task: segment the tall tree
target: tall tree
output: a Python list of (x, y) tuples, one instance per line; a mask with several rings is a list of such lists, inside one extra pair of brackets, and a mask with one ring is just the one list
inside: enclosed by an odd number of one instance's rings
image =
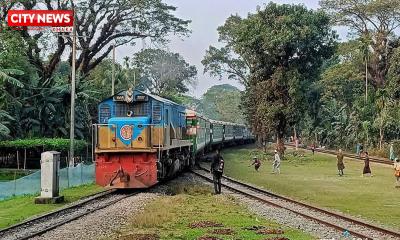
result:
[[(76, 9), (76, 15), (77, 33), (79, 36), (78, 41), (79, 55), (77, 59), (77, 67), (84, 78), (93, 69), (105, 58), (106, 58), (112, 49), (112, 45), (119, 46), (129, 44), (134, 44), (134, 40), (142, 38), (149, 38), (153, 41), (162, 42), (166, 42), (168, 34), (173, 34), (184, 35), (188, 33), (187, 26), (189, 22), (172, 15), (176, 8), (162, 2), (162, 0), (120, 0), (100, 1), (94, 0), (58, 1), (46, 0), (42, 1), (30, 0), (17, 0), (15, 1), (8, 1), (1, 6), (1, 18), (4, 22), (7, 17), (7, 10), (16, 8), (20, 8), (28, 10), (32, 9), (43, 8), (51, 10), (64, 9)], [(66, 48), (72, 46), (71, 36), (64, 38), (61, 34), (55, 35), (47, 34), (44, 32), (34, 32), (26, 30), (19, 31), (28, 46), (27, 54), (30, 60), (38, 70), (40, 78), (45, 80), (51, 77), (65, 52)], [(70, 53), (69, 62), (72, 59)]]
[(250, 62), (242, 55), (234, 50), (235, 43), (235, 39), (240, 33), (240, 26), (242, 19), (237, 15), (231, 15), (226, 21), (224, 25), (218, 28), (219, 37), (219, 41), (225, 46), (219, 49), (215, 47), (210, 46), (205, 55), (201, 63), (204, 65), (204, 73), (209, 72), (211, 76), (222, 78), (226, 76), (229, 79), (236, 80), (245, 85), (248, 83), (249, 72), (250, 68)]
[(160, 49), (146, 49), (134, 55), (135, 66), (140, 70), (141, 84), (146, 89), (155, 94), (165, 97), (169, 97), (179, 93), (184, 93), (188, 91), (188, 85), (195, 83), (197, 74), (196, 67), (186, 62), (184, 58), (177, 53), (170, 52)]
[(236, 20), (237, 30), (230, 36), (233, 50), (240, 56), (248, 61), (250, 68), (250, 75), (243, 100), (245, 106), (248, 119), (256, 132), (260, 135), (276, 136), (281, 150), (283, 151), (283, 139), (288, 126), (293, 126), (298, 122), (307, 107), (309, 86), (318, 78), (321, 66), (325, 60), (331, 57), (335, 49), (336, 34), (330, 28), (328, 16), (324, 12), (309, 10), (300, 5), (281, 5), (270, 3), (263, 9), (259, 8), (256, 13), (250, 14), (246, 19)]
[(201, 99), (201, 103), (197, 111), (212, 119), (230, 122), (240, 123), (244, 123), (244, 117), (243, 112), (240, 105), (241, 103), (241, 94), (240, 90), (235, 87), (228, 84), (224, 84), (220, 85), (216, 85), (208, 89), (206, 93), (204, 93)]
[(372, 78), (371, 82), (376, 89), (385, 87), (386, 77), (389, 67), (389, 61), (393, 48), (399, 46), (394, 34), (395, 30), (400, 26), (400, 0), (321, 0), (320, 4), (325, 11), (327, 11), (336, 25), (348, 26), (358, 38), (362, 38), (371, 52), (368, 60), (368, 71)]

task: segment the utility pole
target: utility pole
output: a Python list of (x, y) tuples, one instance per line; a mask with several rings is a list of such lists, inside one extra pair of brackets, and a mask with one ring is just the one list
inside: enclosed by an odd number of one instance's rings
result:
[(115, 43), (113, 46), (113, 56), (112, 71), (112, 97), (115, 93)]
[(75, 92), (76, 84), (75, 86), (76, 76), (76, 24), (76, 19), (75, 8), (74, 11), (74, 20), (73, 24), (72, 41), (72, 63), (71, 90), (71, 113), (70, 126), (70, 153), (69, 166), (73, 166), (74, 162), (74, 140), (75, 118)]
[(365, 102), (367, 105), (368, 99), (368, 56), (366, 56), (365, 67)]

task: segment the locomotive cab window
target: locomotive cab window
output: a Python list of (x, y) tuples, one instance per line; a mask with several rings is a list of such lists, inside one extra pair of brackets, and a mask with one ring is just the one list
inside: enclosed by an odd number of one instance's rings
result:
[(116, 103), (115, 116), (120, 117), (129, 117), (146, 116), (149, 114), (148, 107), (148, 103), (146, 102), (136, 102), (132, 104), (122, 103)]

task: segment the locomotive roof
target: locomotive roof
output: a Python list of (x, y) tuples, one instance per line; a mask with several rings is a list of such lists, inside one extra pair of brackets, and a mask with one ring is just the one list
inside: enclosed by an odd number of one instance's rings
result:
[[(148, 93), (138, 90), (132, 90), (135, 92), (146, 95), (158, 101), (169, 104), (174, 105), (180, 106), (184, 108), (186, 108), (186, 107), (172, 101), (161, 97), (159, 96)], [(124, 95), (127, 90), (123, 90), (107, 98), (102, 101), (103, 102), (107, 100), (112, 99), (115, 97), (113, 96)]]

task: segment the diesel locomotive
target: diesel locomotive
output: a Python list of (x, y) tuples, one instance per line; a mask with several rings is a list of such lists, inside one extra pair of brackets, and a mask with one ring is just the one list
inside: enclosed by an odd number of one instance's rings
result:
[(98, 104), (98, 124), (93, 125), (93, 144), (95, 159), (96, 183), (104, 187), (119, 188), (148, 188), (165, 179), (173, 176), (187, 168), (192, 167), (199, 156), (214, 148), (219, 148), (225, 145), (252, 143), (254, 138), (249, 128), (244, 125), (211, 120), (187, 108), (167, 99), (137, 90), (130, 89), (120, 92)]

